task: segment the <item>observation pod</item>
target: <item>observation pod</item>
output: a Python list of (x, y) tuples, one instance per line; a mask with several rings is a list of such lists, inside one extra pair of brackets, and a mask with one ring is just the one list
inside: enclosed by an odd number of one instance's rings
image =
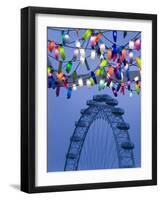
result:
[(97, 104), (97, 102), (92, 100), (89, 100), (85, 103), (89, 106), (96, 106)]
[(106, 104), (111, 105), (109, 106), (114, 106), (118, 105), (118, 101), (115, 99), (106, 99)]
[(115, 108), (112, 108), (111, 112), (116, 115), (123, 115), (124, 114), (124, 110), (123, 109), (118, 107), (113, 107)]
[(121, 123), (118, 123), (116, 127), (121, 130), (128, 130), (130, 128), (129, 124), (124, 122), (119, 122)]
[(81, 109), (80, 113), (83, 115), (84, 114), (90, 115), (92, 113), (87, 109)]
[(121, 147), (127, 150), (131, 150), (134, 149), (134, 144), (130, 142), (123, 142), (121, 145)]
[(76, 154), (72, 153), (68, 153), (66, 156), (67, 159), (75, 159), (76, 158)]
[(84, 121), (77, 121), (79, 122), (75, 122), (75, 126), (82, 127), (88, 127), (88, 122)]
[(112, 98), (108, 95), (94, 95), (93, 98), (94, 101), (102, 102), (106, 102), (106, 100), (111, 100)]
[[(109, 169), (116, 168), (131, 168), (135, 167), (135, 164), (133, 152), (134, 144), (130, 140), (130, 136), (128, 130), (130, 128), (129, 124), (124, 121), (123, 117), (124, 113), (124, 109), (117, 107), (118, 101), (114, 98), (111, 97), (107, 94), (102, 95), (97, 95), (93, 96), (92, 100), (87, 101), (88, 108), (83, 109), (79, 112), (81, 113), (79, 120), (75, 124), (75, 128), (72, 137), (70, 138), (70, 142), (68, 150), (66, 155), (66, 159), (64, 167), (64, 171), (79, 170), (86, 170), (88, 164), (90, 169), (99, 169), (100, 167)], [(95, 164), (100, 160), (98, 155), (98, 161), (93, 150), (91, 149), (96, 147), (96, 143), (101, 148), (104, 144), (107, 149), (104, 154), (104, 158), (108, 160), (102, 164), (99, 162), (98, 166), (93, 164), (90, 160), (93, 155), (96, 160)], [(113, 138), (113, 148), (106, 144), (105, 136), (109, 137)], [(112, 161), (113, 157), (110, 158), (108, 155), (111, 155), (111, 151), (115, 152), (115, 162)], [(102, 124), (102, 128), (100, 127), (97, 129), (94, 127)], [(103, 139), (98, 140), (98, 137)], [(104, 163), (107, 163), (105, 167)], [(103, 119), (105, 121), (102, 123)], [(107, 130), (111, 129), (111, 131)]]
[(82, 141), (83, 138), (82, 138), (78, 136), (72, 136), (70, 140), (72, 141), (70, 142), (78, 142)]

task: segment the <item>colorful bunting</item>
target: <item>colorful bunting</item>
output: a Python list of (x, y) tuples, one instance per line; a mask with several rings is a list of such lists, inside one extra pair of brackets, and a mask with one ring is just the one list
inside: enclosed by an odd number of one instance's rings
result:
[(96, 77), (100, 76), (100, 70), (101, 72), (100, 67), (98, 70), (97, 68), (95, 75), (96, 73)]
[(113, 39), (115, 43), (117, 40), (117, 31), (113, 31)]
[(94, 81), (95, 84), (97, 84), (97, 80), (94, 72), (92, 70), (91, 72), (91, 76)]
[(59, 75), (62, 71), (62, 61), (61, 62), (60, 60), (58, 69), (58, 73)]
[(77, 89), (77, 87), (75, 83), (73, 85), (73, 91), (76, 91)]
[(58, 97), (60, 93), (60, 86), (57, 86), (56, 91), (56, 96)]
[(90, 39), (91, 47), (94, 48), (96, 44), (96, 35), (91, 35)]
[(132, 63), (133, 61), (133, 52), (131, 51), (129, 51), (129, 62)]
[(130, 94), (129, 96), (132, 97), (133, 96), (132, 91), (131, 89)]
[(79, 49), (77, 47), (74, 51), (73, 56), (73, 60), (76, 60), (79, 54)]
[(64, 43), (69, 43), (70, 38), (68, 34), (65, 34), (64, 37)]
[(80, 56), (85, 58), (86, 54), (84, 49), (82, 48), (80, 48)]
[(138, 83), (140, 82), (136, 83), (136, 90), (137, 94), (140, 94), (140, 83)]
[(107, 52), (107, 56), (109, 62), (110, 61), (112, 57), (112, 48), (108, 48)]
[(48, 50), (51, 52), (54, 50), (55, 46), (56, 46), (54, 41), (50, 41), (52, 42), (49, 42), (48, 46)]
[(69, 61), (66, 66), (66, 72), (69, 73), (71, 71), (72, 67), (72, 63), (73, 62)]
[[(77, 90), (77, 84), (80, 88), (85, 84), (87, 88), (89, 88), (97, 84), (99, 90), (105, 89), (107, 86), (111, 88), (113, 93), (115, 97), (117, 97), (119, 90), (124, 96), (126, 88), (130, 92), (129, 96), (132, 96), (134, 83), (130, 76), (131, 70), (131, 66), (135, 68), (135, 60), (137, 65), (136, 70), (141, 70), (141, 60), (140, 56), (139, 51), (141, 47), (141, 41), (140, 37), (131, 39), (126, 43), (122, 45), (116, 43), (118, 40), (118, 36), (120, 36), (116, 30), (112, 31), (113, 40), (111, 40), (111, 44), (105, 41), (106, 37), (102, 37), (103, 32), (98, 32), (95, 30), (87, 29), (82, 35), (82, 31), (76, 30), (77, 37), (76, 41), (69, 42), (70, 38), (73, 38), (73, 33), (71, 36), (70, 31), (66, 32), (67, 30), (61, 31), (61, 43), (56, 43), (53, 40), (48, 42), (48, 60), (49, 60), (47, 68), (48, 80), (48, 88), (56, 88), (56, 96), (59, 96), (60, 92), (60, 87), (63, 87), (67, 89), (67, 99), (70, 99), (73, 91)], [(140, 94), (141, 87), (140, 86), (140, 75), (134, 78), (135, 84), (135, 90), (137, 94)], [(77, 68), (83, 67), (84, 63), (86, 67), (84, 70), (88, 73), (85, 75), (77, 75), (78, 71)], [(71, 53), (66, 52), (69, 45), (75, 43), (75, 47), (71, 45)], [(123, 40), (129, 34), (127, 31), (123, 31)], [(53, 64), (49, 59), (53, 57), (57, 61)], [(94, 64), (99, 61), (99, 65), (95, 68)], [(72, 68), (75, 70), (70, 74)], [(89, 37), (89, 41), (85, 42)], [(137, 49), (138, 53), (135, 53)]]
[(54, 81), (54, 80), (53, 76), (48, 76), (48, 88), (52, 88)]
[(99, 90), (105, 89), (105, 88), (107, 84), (106, 82), (105, 84), (105, 80), (101, 79), (100, 78), (99, 85)]
[(66, 78), (63, 82), (65, 88), (68, 89), (69, 88), (69, 84), (67, 79)]
[(76, 47), (79, 48), (81, 47), (80, 41), (77, 40), (76, 43)]
[(124, 39), (127, 35), (127, 31), (124, 31), (123, 33)]
[(138, 57), (136, 57), (136, 62), (139, 69), (141, 70), (141, 59)]
[(98, 33), (96, 37), (96, 41), (95, 39), (96, 43), (98, 43), (102, 36), (102, 33)]
[(63, 45), (65, 43), (64, 40), (64, 31), (61, 31), (61, 36)]
[(53, 70), (51, 66), (48, 66), (48, 76), (52, 76)]
[(92, 31), (93, 30), (89, 29), (83, 34), (82, 39), (82, 40), (86, 40), (89, 36), (90, 38), (91, 33), (92, 35)]
[(59, 48), (57, 47), (55, 47), (55, 59), (58, 60), (59, 58)]
[(124, 61), (126, 57), (126, 48), (124, 48), (122, 49), (121, 60)]
[(128, 90), (131, 90), (131, 83), (129, 79), (127, 82)]
[(113, 88), (112, 86), (112, 90), (115, 97), (117, 97), (117, 91), (114, 86)]
[(132, 50), (134, 49), (134, 42), (135, 41), (131, 40), (129, 42), (129, 49)]
[(104, 74), (104, 67), (100, 67), (100, 76), (102, 77)]
[(89, 79), (91, 86), (93, 86), (95, 82), (93, 78), (91, 76)]
[(137, 75), (134, 79), (135, 82), (138, 82), (139, 81), (139, 77)]
[(78, 84), (81, 88), (83, 85), (83, 80), (84, 79), (80, 78), (78, 80)]
[(112, 78), (107, 72), (106, 79), (108, 85), (109, 87), (109, 85), (112, 80)]
[(117, 57), (117, 51), (116, 44), (113, 44), (112, 47), (112, 55), (113, 61), (115, 61)]
[(119, 82), (117, 85), (117, 89), (116, 87), (117, 93), (119, 91), (121, 87), (121, 83)]
[(138, 50), (139, 52), (141, 45), (141, 40), (139, 38), (135, 40), (135, 46), (136, 50)]
[(102, 61), (100, 65), (100, 67), (105, 67), (107, 65), (107, 61), (105, 59), (103, 60)]
[(114, 72), (114, 68), (111, 66), (109, 66), (108, 69), (108, 74), (112, 77)]
[(121, 84), (121, 92), (124, 96), (125, 92), (125, 85), (123, 81)]
[(88, 78), (86, 81), (87, 88), (90, 88), (91, 86), (91, 82)]
[(80, 59), (80, 63), (83, 65), (85, 61), (85, 57), (81, 56)]
[(77, 72), (75, 70), (72, 75), (73, 83), (75, 83), (77, 79)]
[(100, 45), (100, 50), (101, 54), (104, 54), (105, 50), (105, 44), (103, 43), (101, 44)]
[(96, 51), (94, 50), (92, 50), (90, 56), (91, 59), (94, 60), (96, 56)]
[(126, 77), (128, 81), (130, 78), (129, 68), (127, 68), (126, 71)]
[(67, 99), (70, 99), (72, 94), (72, 87), (69, 87), (67, 91)]
[(56, 73), (56, 76), (59, 82), (63, 82), (61, 81), (65, 80), (64, 74), (61, 72), (60, 73)]
[(64, 59), (65, 61), (66, 56), (65, 55), (64, 47), (61, 45), (60, 44), (59, 49), (60, 55), (63, 61)]

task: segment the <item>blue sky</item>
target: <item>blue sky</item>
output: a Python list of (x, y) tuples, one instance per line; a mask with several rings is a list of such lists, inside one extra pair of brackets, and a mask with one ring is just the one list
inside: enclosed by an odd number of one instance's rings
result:
[[(87, 107), (86, 105), (86, 101), (93, 98), (93, 95), (98, 94), (108, 94), (114, 97), (111, 89), (107, 88), (104, 90), (98, 91), (98, 84), (89, 89), (85, 86), (76, 90), (78, 91), (73, 91), (71, 99), (66, 99), (67, 91), (65, 88), (61, 88), (59, 97), (56, 97), (54, 89), (48, 89), (48, 140), (48, 153), (47, 158), (48, 172), (59, 171), (63, 171), (66, 155), (70, 141), (70, 137), (72, 136), (75, 126), (75, 121), (79, 120), (80, 114), (80, 110)], [(119, 105), (117, 105), (125, 110), (124, 120), (130, 124), (130, 128), (129, 133), (131, 140), (135, 146), (134, 151), (135, 163), (136, 167), (139, 167), (141, 162), (141, 124), (140, 119), (141, 121), (141, 96), (133, 92), (133, 97), (129, 97), (129, 92), (126, 90), (125, 95), (119, 94), (117, 98)], [(136, 36), (137, 32), (128, 32), (126, 38), (123, 37), (123, 32), (118, 30), (117, 41), (117, 45), (122, 45), (127, 44), (130, 39)], [(53, 40), (57, 43), (61, 43), (61, 31), (56, 30), (48, 27), (48, 40)], [(72, 57), (74, 48), (65, 47), (66, 56), (66, 60), (70, 60)], [(56, 71), (58, 68), (58, 63), (54, 58), (49, 57), (49, 61), (52, 66)], [(78, 67), (77, 74), (84, 74), (88, 73), (86, 67), (82, 65)], [(76, 31), (75, 30), (69, 31), (70, 41), (73, 41), (77, 39)], [(90, 58), (88, 61), (92, 71), (98, 64), (98, 61), (91, 61)], [(106, 34), (110, 41), (113, 41), (112, 31), (108, 31)], [(112, 47), (112, 43), (104, 39), (104, 41), (108, 47)], [(79, 62), (75, 62), (72, 68), (71, 73), (73, 72), (78, 63)], [(140, 55), (140, 51), (138, 52), (134, 51), (134, 57)], [(81, 36), (85, 30), (79, 30), (79, 36)], [(132, 66), (130, 70), (136, 70), (136, 66)], [(89, 55), (90, 54), (90, 50), (87, 50), (86, 54)], [(48, 51), (48, 55), (54, 56), (54, 53), (50, 54)], [(72, 42), (70, 45), (75, 46)], [(85, 41), (84, 46), (87, 45)], [(90, 45), (89, 43), (87, 47)]]

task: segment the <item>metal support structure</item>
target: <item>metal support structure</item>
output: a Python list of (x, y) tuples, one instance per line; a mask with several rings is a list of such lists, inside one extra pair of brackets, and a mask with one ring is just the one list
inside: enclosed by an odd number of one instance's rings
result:
[(108, 95), (95, 95), (92, 100), (87, 101), (87, 104), (88, 108), (84, 109), (81, 110), (81, 116), (79, 120), (75, 123), (75, 129), (73, 134), (70, 140), (70, 143), (66, 157), (66, 163), (65, 161), (64, 171), (78, 170), (79, 162), (83, 146), (90, 127), (97, 119), (103, 119), (107, 121), (112, 129), (113, 134), (116, 147), (117, 151), (118, 163), (118, 168), (131, 168), (135, 166), (133, 152), (134, 146), (130, 139), (130, 137), (128, 131), (130, 127), (128, 123), (125, 122), (123, 118), (124, 110), (118, 107), (116, 107), (118, 103), (118, 101), (110, 96)]

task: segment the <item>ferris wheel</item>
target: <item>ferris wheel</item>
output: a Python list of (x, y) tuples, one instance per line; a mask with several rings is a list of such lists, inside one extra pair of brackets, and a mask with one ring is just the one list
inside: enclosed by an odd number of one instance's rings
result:
[(134, 144), (131, 142), (128, 130), (130, 128), (129, 124), (125, 122), (123, 118), (124, 110), (118, 107), (118, 101), (110, 96), (105, 94), (106, 95), (95, 95), (92, 100), (87, 100), (87, 108), (81, 110), (81, 116), (75, 124), (75, 129), (71, 137), (69, 147), (66, 156), (64, 171), (82, 170), (95, 169), (103, 169), (126, 168), (131, 168), (135, 167), (134, 154), (133, 155)]

